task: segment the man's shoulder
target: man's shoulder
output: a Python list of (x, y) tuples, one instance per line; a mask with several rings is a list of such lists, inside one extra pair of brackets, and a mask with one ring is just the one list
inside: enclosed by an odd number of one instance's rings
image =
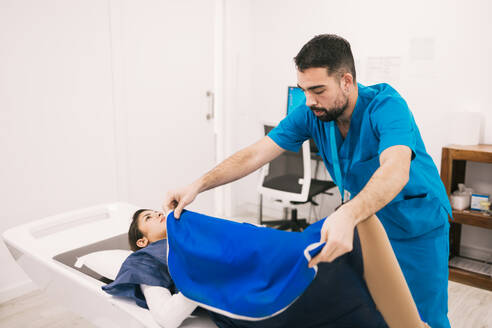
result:
[(399, 92), (389, 84), (385, 83), (376, 84), (367, 86), (358, 83), (359, 93), (362, 97), (376, 99), (380, 100), (386, 98), (399, 98), (403, 99)]
[(367, 86), (359, 85), (359, 94), (362, 100), (366, 103), (366, 107), (369, 113), (370, 114), (374, 114), (385, 108), (390, 107), (393, 109), (399, 108), (405, 111), (409, 109), (407, 104), (404, 98), (399, 94), (397, 90), (390, 85), (386, 83), (374, 84), (376, 85)]
[(291, 129), (299, 131), (306, 131), (307, 128), (310, 131), (315, 127), (317, 120), (314, 114), (307, 105), (301, 105), (294, 110), (290, 113), (284, 118), (279, 126), (285, 127), (287, 126)]

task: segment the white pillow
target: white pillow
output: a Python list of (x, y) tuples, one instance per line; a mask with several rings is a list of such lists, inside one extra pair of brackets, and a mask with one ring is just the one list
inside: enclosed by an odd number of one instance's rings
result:
[(84, 265), (97, 273), (102, 276), (112, 280), (115, 280), (118, 272), (126, 258), (133, 252), (129, 250), (114, 249), (116, 250), (109, 250), (101, 251), (90, 253), (79, 258), (78, 257), (74, 267), (80, 268)]

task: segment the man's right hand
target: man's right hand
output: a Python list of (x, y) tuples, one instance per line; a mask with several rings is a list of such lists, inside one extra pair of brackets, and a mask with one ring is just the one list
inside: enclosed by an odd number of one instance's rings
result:
[(166, 197), (162, 206), (164, 211), (165, 211), (166, 215), (172, 210), (174, 210), (174, 217), (178, 220), (184, 207), (191, 203), (195, 199), (199, 192), (199, 188), (194, 183), (180, 189), (169, 191), (166, 195)]

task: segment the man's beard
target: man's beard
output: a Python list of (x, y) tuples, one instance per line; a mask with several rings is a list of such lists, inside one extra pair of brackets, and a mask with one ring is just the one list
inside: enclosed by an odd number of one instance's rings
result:
[(346, 103), (341, 106), (335, 107), (328, 110), (325, 108), (321, 107), (311, 106), (310, 108), (313, 112), (316, 111), (323, 111), (323, 114), (319, 116), (315, 114), (318, 119), (324, 122), (328, 122), (336, 120), (336, 119), (344, 113), (348, 106), (348, 97), (345, 102)]

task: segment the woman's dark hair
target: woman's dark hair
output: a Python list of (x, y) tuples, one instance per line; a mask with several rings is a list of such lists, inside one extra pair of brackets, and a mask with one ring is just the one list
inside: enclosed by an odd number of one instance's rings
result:
[(136, 244), (137, 240), (138, 240), (144, 237), (143, 233), (140, 230), (138, 226), (138, 218), (141, 213), (145, 211), (148, 211), (148, 209), (139, 209), (133, 214), (132, 221), (129, 228), (128, 235), (128, 241), (130, 245), (130, 247), (133, 251), (137, 251), (143, 247), (140, 247)]
[(349, 42), (342, 37), (332, 34), (323, 34), (314, 37), (304, 45), (294, 59), (297, 69), (301, 72), (309, 68), (314, 68), (323, 67), (328, 69), (328, 76), (335, 72), (340, 73), (351, 73), (355, 84), (356, 74), (354, 61)]

